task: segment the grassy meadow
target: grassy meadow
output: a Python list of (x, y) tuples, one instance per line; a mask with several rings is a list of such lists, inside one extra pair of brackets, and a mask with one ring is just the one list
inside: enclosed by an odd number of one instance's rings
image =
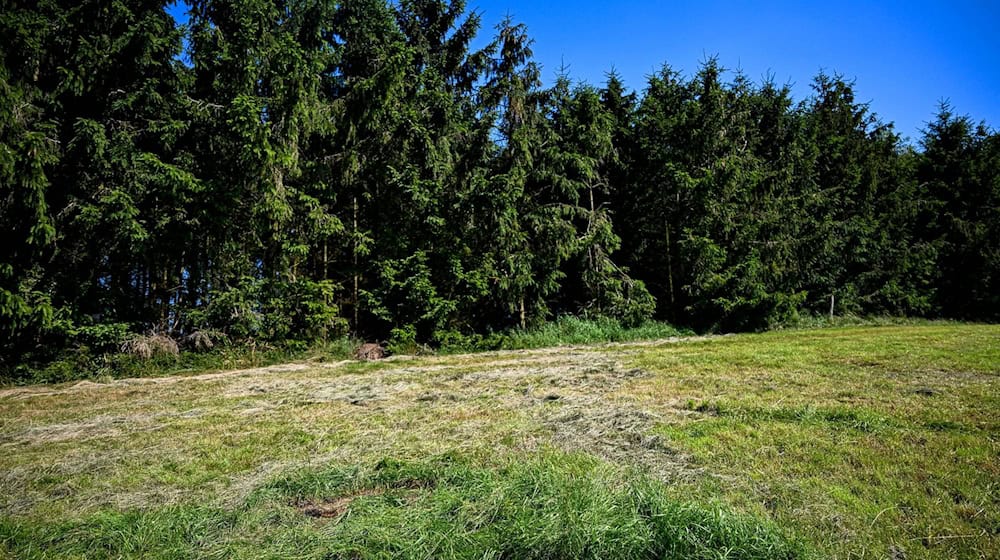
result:
[(264, 368), (0, 389), (0, 558), (1000, 558), (1000, 326), (933, 324), (863, 326), (418, 357), (400, 356), (372, 363), (320, 358)]

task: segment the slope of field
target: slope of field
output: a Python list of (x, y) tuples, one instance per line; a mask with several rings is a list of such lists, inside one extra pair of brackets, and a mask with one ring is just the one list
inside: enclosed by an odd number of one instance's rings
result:
[(694, 557), (781, 558), (805, 557), (1000, 558), (1000, 326), (934, 324), (787, 332), (441, 357), (397, 358), (375, 363), (322, 362), (186, 376), (0, 390), (0, 558), (129, 557), (464, 558)]

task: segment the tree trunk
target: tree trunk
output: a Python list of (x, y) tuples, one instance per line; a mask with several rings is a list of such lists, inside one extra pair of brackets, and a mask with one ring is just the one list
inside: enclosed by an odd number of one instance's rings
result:
[(670, 314), (671, 320), (676, 320), (675, 310), (676, 304), (674, 282), (672, 262), (672, 251), (670, 233), (670, 227), (668, 223), (665, 227), (665, 233), (666, 249), (667, 263), (668, 285), (671, 306), (670, 309)]
[(359, 332), (359, 254), (358, 228), (358, 203), (356, 195), (353, 199), (353, 223), (354, 239), (353, 262), (354, 267), (353, 284), (353, 308), (354, 330), (356, 334)]
[[(589, 194), (590, 212), (588, 216), (588, 223), (587, 230), (588, 236), (592, 232), (595, 215), (595, 207), (593, 187), (588, 187)], [(596, 262), (595, 247), (594, 243), (590, 243), (588, 250), (588, 265), (592, 273), (596, 273)], [(594, 287), (594, 295), (598, 314), (602, 314), (601, 303), (600, 284)]]

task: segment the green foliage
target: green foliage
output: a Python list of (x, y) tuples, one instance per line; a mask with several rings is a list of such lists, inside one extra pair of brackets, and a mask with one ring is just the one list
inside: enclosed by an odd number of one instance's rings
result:
[(662, 339), (671, 337), (692, 335), (691, 331), (677, 328), (665, 323), (649, 321), (639, 324), (626, 324), (609, 317), (583, 319), (573, 316), (560, 316), (554, 320), (529, 329), (516, 329), (484, 335), (479, 334), (463, 335), (453, 332), (440, 333), (437, 341), (441, 346), (441, 352), (446, 353), (507, 349), (511, 350), (540, 348), (564, 345), (587, 344)]
[(711, 58), (689, 77), (666, 66), (649, 78), (641, 95), (629, 91), (613, 72), (602, 88), (575, 83), (565, 71), (544, 88), (527, 28), (508, 17), (495, 28), (491, 41), (477, 41), (482, 18), (462, 0), (357, 1), (197, 0), (189, 2), (190, 25), (179, 27), (166, 10), (168, 0), (84, 0), (74, 3), (44, 1), (11, 5), (0, 19), (0, 208), (0, 369), (33, 368), (68, 351), (105, 353), (126, 324), (132, 334), (162, 333), (179, 340), (198, 328), (218, 331), (237, 341), (305, 344), (350, 334), (403, 347), (500, 344), (494, 333), (532, 329), (564, 314), (636, 327), (654, 318), (705, 330), (758, 330), (795, 321), (796, 316), (833, 313), (938, 316), (993, 320), (1000, 316), (997, 276), (1000, 269), (1000, 135), (944, 106), (914, 148), (856, 99), (853, 83), (838, 75), (818, 74), (810, 97), (795, 104), (787, 86), (728, 72)]
[(421, 250), (410, 257), (396, 261), (380, 261), (378, 288), (374, 292), (365, 294), (366, 304), (370, 311), (389, 325), (393, 325), (393, 339), (397, 339), (396, 329), (410, 333), (404, 337), (412, 343), (418, 336), (426, 341), (430, 335), (445, 326), (449, 318), (453, 317), (457, 303), (442, 296), (432, 279), (432, 272), (428, 264), (428, 256)]
[(996, 320), (1000, 315), (1000, 299), (997, 288), (997, 275), (1000, 271), (1000, 171), (996, 168), (1000, 160), (1000, 134), (988, 130), (983, 123), (975, 127), (969, 117), (955, 115), (947, 104), (942, 104), (935, 120), (929, 123), (922, 140), (924, 150), (917, 160), (917, 176), (921, 183), (921, 220), (923, 227), (918, 233), (918, 239), (935, 248), (939, 254), (932, 282), (936, 303), (943, 315), (957, 317)]
[(130, 335), (130, 325), (125, 323), (103, 323), (95, 325), (74, 327), (69, 333), (74, 346), (87, 348), (97, 353), (115, 352)]
[(50, 169), (58, 159), (58, 142), (53, 138), (55, 127), (44, 111), (54, 93), (43, 88), (30, 76), (45, 53), (40, 44), (48, 6), (40, 6), (34, 10), (6, 7), (0, 15), (0, 34), (6, 38), (0, 49), (0, 178), (0, 228), (4, 233), (4, 242), (0, 252), (0, 366), (17, 359), (51, 326), (54, 311), (50, 294), (41, 286), (42, 264), (56, 237), (54, 223), (49, 205)]
[(337, 286), (330, 281), (319, 281), (301, 280), (293, 282), (272, 280), (268, 281), (245, 278), (237, 287), (211, 294), (209, 303), (203, 308), (189, 312), (189, 322), (195, 329), (219, 331), (234, 339), (279, 342), (290, 340), (312, 341), (338, 338), (346, 335), (346, 321), (340, 317), (336, 301)]
[(120, 346), (113, 352), (102, 353), (83, 346), (64, 351), (40, 365), (26, 363), (4, 372), (3, 383), (55, 383), (85, 380), (104, 381), (109, 379), (166, 376), (218, 370), (227, 370), (266, 366), (304, 359), (317, 360), (331, 359), (340, 360), (351, 358), (357, 343), (345, 337), (307, 344), (289, 340), (281, 344), (270, 344), (254, 341), (216, 344), (211, 351), (203, 352), (182, 348), (180, 355), (156, 354), (149, 358), (117, 352)]

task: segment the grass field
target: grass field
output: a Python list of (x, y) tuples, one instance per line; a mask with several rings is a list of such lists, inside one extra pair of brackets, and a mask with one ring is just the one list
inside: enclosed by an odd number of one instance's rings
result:
[(1000, 558), (1000, 326), (931, 324), (915, 326), (856, 327), (418, 358), (401, 357), (375, 363), (315, 361), (233, 372), (0, 389), (0, 558), (49, 558)]

